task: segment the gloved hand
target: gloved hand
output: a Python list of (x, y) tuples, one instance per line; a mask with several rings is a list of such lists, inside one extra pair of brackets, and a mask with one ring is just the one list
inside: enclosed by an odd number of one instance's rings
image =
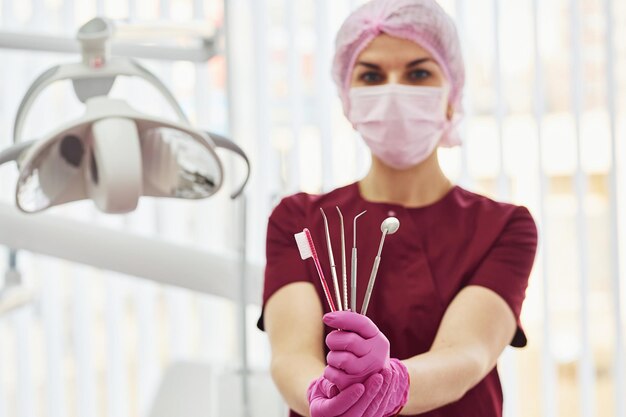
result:
[(338, 311), (326, 314), (323, 318), (325, 324), (338, 330), (331, 332), (326, 339), (326, 343), (330, 351), (327, 357), (328, 366), (323, 375), (341, 390), (356, 383), (362, 383), (371, 375), (389, 367), (390, 353), (390, 346), (387, 338), (367, 316), (348, 311)]
[[(362, 384), (356, 383), (340, 393), (337, 387), (325, 378), (321, 377), (311, 383), (307, 392), (310, 406), (310, 417), (386, 417), (396, 415), (406, 402), (407, 390), (403, 391), (401, 386), (403, 381), (402, 372), (395, 372), (390, 369), (384, 369), (379, 373), (372, 375)], [(395, 359), (391, 359), (392, 367), (395, 366)]]
[(367, 379), (363, 384), (358, 383), (351, 386), (340, 392), (336, 386), (322, 376), (311, 383), (307, 392), (309, 402), (311, 417), (380, 417), (384, 414), (378, 413), (382, 399), (387, 391), (388, 383), (386, 385), (383, 375), (379, 374), (374, 374)]
[(373, 374), (380, 373), (383, 377), (383, 385), (385, 393), (381, 396), (378, 406), (381, 412), (376, 415), (381, 416), (394, 415), (406, 404), (410, 382), (407, 368), (399, 360), (390, 358), (389, 349), (389, 341), (368, 317), (350, 311), (338, 311), (324, 315), (324, 323), (342, 331), (332, 331), (325, 340), (330, 351), (327, 357), (327, 366), (324, 373), (324, 377), (337, 386), (340, 391), (347, 389), (355, 384), (361, 383)]

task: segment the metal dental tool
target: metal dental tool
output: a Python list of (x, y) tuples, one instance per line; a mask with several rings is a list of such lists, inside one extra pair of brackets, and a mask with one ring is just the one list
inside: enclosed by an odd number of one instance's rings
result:
[(348, 309), (348, 299), (347, 276), (346, 262), (345, 241), (345, 236), (344, 219), (340, 209), (337, 205), (336, 208), (340, 217), (341, 231), (341, 242), (342, 264), (342, 273), (343, 295), (343, 305), (346, 310)]
[(339, 290), (339, 286), (336, 269), (330, 236), (328, 221), (324, 211), (321, 207), (320, 209), (324, 219), (326, 237), (332, 276), (336, 299), (337, 299), (337, 307), (338, 311), (343, 310), (342, 306), (341, 295)]
[(377, 256), (376, 256), (366, 292), (364, 301), (361, 312), (362, 315), (366, 315), (371, 295), (380, 263), (382, 250), (385, 238), (387, 234), (395, 234), (399, 228), (400, 224), (398, 219), (394, 217), (389, 217), (382, 222), (381, 227), (382, 235)]
[(352, 249), (351, 270), (351, 299), (350, 310), (356, 313), (357, 309), (356, 301), (357, 293), (357, 258), (356, 235), (356, 225), (357, 219), (361, 216), (366, 213), (367, 210), (362, 212), (355, 217), (353, 221), (353, 245)]

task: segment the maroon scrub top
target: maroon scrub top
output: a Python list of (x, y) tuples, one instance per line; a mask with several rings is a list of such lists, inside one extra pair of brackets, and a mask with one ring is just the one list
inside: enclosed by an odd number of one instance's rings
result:
[[(339, 206), (344, 216), (348, 275), (349, 283), (353, 219), (360, 212), (368, 210), (357, 222), (358, 273), (357, 305), (360, 310), (381, 235), (380, 224), (388, 215), (397, 217), (401, 225), (397, 233), (386, 238), (379, 270), (367, 314), (390, 341), (391, 356), (403, 360), (428, 351), (434, 340), (446, 308), (464, 287), (474, 285), (485, 287), (495, 292), (508, 304), (517, 320), (518, 328), (510, 345), (523, 348), (527, 342), (519, 318), (536, 251), (537, 231), (533, 218), (525, 207), (497, 202), (455, 186), (440, 200), (428, 206), (412, 208), (394, 204), (367, 201), (361, 196), (358, 182), (322, 195), (300, 193), (284, 198), (269, 217), (266, 251), (267, 258), (263, 299), (263, 305), (280, 288), (294, 282), (311, 282), (316, 288), (325, 313), (330, 311), (312, 260), (302, 261), (293, 236), (306, 228), (310, 229), (327, 281), (334, 295), (323, 222), (320, 207), (324, 209), (328, 218), (338, 276), (341, 281), (340, 222), (335, 206)], [(431, 417), (498, 417), (502, 416), (503, 398), (498, 372), (495, 368), (459, 401), (420, 415)], [(257, 326), (264, 331), (262, 314)], [(325, 335), (333, 330), (325, 325)], [(291, 410), (290, 417), (301, 416)], [(325, 340), (320, 340), (326, 353)]]

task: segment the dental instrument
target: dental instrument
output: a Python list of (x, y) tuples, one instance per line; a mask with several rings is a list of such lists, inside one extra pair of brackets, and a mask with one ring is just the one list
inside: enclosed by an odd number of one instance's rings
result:
[(375, 259), (365, 296), (364, 302), (362, 307), (361, 314), (366, 315), (374, 284), (380, 263), (382, 250), (386, 235), (390, 235), (395, 233), (399, 230), (400, 223), (398, 219), (394, 217), (389, 217), (382, 222), (381, 227), (382, 235), (377, 255)]
[(343, 305), (344, 309), (348, 310), (348, 300), (347, 277), (346, 263), (345, 242), (345, 236), (344, 219), (341, 211), (337, 205), (336, 208), (340, 217), (341, 233), (341, 242), (342, 264), (342, 272), (343, 294)]
[(356, 227), (357, 219), (368, 211), (366, 210), (356, 216), (353, 221), (353, 245), (352, 249), (351, 270), (351, 306), (350, 310), (356, 313), (357, 309), (356, 301), (357, 293), (357, 256), (356, 237), (356, 233), (357, 229)]
[(332, 277), (334, 286), (335, 294), (337, 301), (338, 310), (343, 310), (342, 305), (341, 297), (335, 263), (332, 247), (327, 217), (326, 216), (324, 210), (320, 208), (324, 221), (326, 238)]
[(294, 235), (300, 254), (302, 260), (313, 258), (326, 298), (332, 312), (336, 311), (330, 291), (322, 270), (312, 237), (310, 233), (309, 229), (305, 228), (302, 232)]

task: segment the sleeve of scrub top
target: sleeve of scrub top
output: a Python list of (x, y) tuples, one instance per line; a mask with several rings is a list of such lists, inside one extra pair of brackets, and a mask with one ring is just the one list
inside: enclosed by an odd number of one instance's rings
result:
[(501, 233), (469, 281), (468, 285), (474, 285), (486, 287), (501, 296), (510, 307), (517, 321), (517, 331), (510, 345), (516, 347), (524, 347), (528, 343), (522, 327), (520, 319), (521, 308), (524, 300), (529, 277), (534, 261), (537, 244), (537, 231), (535, 223), (529, 211), (524, 207), (517, 207), (513, 214), (504, 227)]
[(269, 218), (266, 239), (266, 264), (264, 276), (264, 283), (262, 312), (257, 324), (257, 328), (264, 331), (264, 307), (269, 298), (281, 288), (291, 283), (300, 281), (311, 282), (306, 260), (301, 259), (294, 235), (302, 231), (306, 225), (304, 224), (306, 195), (301, 193), (284, 198), (275, 208)]

